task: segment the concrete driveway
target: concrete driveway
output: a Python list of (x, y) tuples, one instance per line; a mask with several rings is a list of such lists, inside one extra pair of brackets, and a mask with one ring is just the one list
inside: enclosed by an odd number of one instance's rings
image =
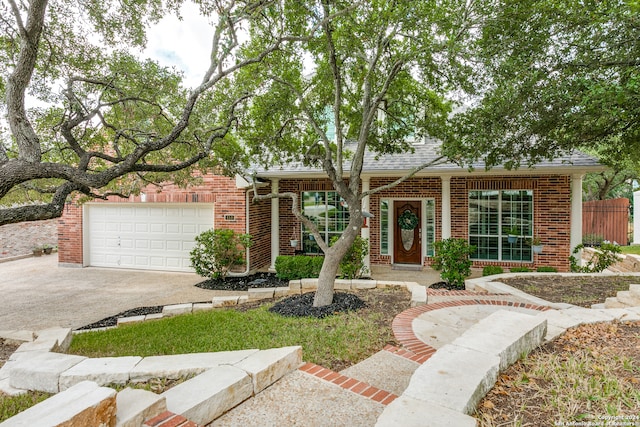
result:
[(144, 306), (152, 306), (191, 302), (207, 301), (220, 292), (197, 288), (193, 285), (203, 280), (199, 275), (187, 273), (151, 272), (136, 270), (122, 270), (99, 268), (59, 268), (56, 254), (0, 263), (0, 330), (37, 330), (55, 326), (77, 328), (129, 309)]

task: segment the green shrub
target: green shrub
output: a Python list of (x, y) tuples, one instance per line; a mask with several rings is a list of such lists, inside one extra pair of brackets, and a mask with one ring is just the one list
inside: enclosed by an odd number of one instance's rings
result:
[(548, 266), (538, 266), (536, 270), (537, 272), (541, 272), (556, 273), (557, 271), (558, 270), (554, 267)]
[(251, 246), (251, 236), (248, 234), (240, 234), (228, 229), (219, 229), (215, 230), (211, 229), (202, 233), (195, 238), (196, 244), (190, 253), (191, 264), (198, 275), (210, 278), (224, 278), (233, 267), (244, 264), (244, 253), (246, 249)]
[(582, 244), (585, 246), (600, 246), (604, 241), (604, 236), (598, 234), (592, 233), (588, 234), (583, 235), (582, 240)]
[(529, 272), (533, 271), (530, 268), (526, 267), (512, 267), (511, 269), (510, 267), (510, 272), (515, 273)]
[[(364, 264), (364, 260), (368, 252), (368, 240), (357, 235), (352, 245), (348, 250), (340, 262), (340, 277), (343, 279), (355, 279), (359, 278), (364, 274), (369, 273)], [(337, 242), (340, 236), (334, 236), (330, 241), (330, 246)]]
[(488, 265), (483, 268), (482, 275), (485, 276), (500, 274), (504, 272), (503, 268), (499, 266)]
[(284, 280), (295, 280), (305, 278), (318, 278), (325, 257), (317, 256), (306, 256), (302, 255), (290, 256), (281, 255), (276, 258), (275, 267), (277, 277)]
[(464, 281), (471, 273), (471, 268), (472, 262), (468, 257), (475, 252), (475, 247), (468, 244), (466, 240), (462, 239), (451, 238), (434, 242), (435, 252), (432, 267), (436, 270), (441, 271), (441, 278), (451, 285), (461, 289), (464, 289)]
[(617, 255), (622, 252), (620, 246), (609, 243), (602, 243), (599, 248), (594, 248), (595, 253), (592, 259), (587, 262), (585, 266), (580, 266), (575, 256), (579, 251), (583, 249), (584, 245), (580, 244), (573, 250), (573, 255), (569, 257), (571, 272), (588, 273), (598, 273), (613, 265), (621, 259)]

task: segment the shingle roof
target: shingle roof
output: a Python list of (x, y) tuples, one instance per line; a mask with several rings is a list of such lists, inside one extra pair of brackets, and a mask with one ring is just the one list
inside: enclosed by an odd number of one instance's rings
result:
[[(440, 142), (432, 140), (424, 143), (414, 145), (414, 151), (396, 154), (380, 155), (367, 151), (364, 158), (364, 168), (363, 173), (370, 174), (393, 174), (400, 175), (407, 172), (428, 162), (436, 160), (439, 156)], [(577, 171), (600, 170), (605, 168), (594, 158), (577, 150), (557, 158), (540, 162), (532, 168), (536, 170), (573, 169)], [(263, 168), (256, 168), (257, 174), (264, 177), (283, 175), (316, 175), (324, 172), (318, 168), (311, 168), (300, 163), (292, 163), (273, 166), (267, 170)], [(469, 170), (450, 162), (443, 162), (424, 169), (421, 174), (465, 173)], [(474, 172), (485, 172), (485, 163), (480, 161), (473, 164)], [(502, 167), (494, 167), (491, 171), (509, 171)], [(350, 162), (345, 162), (345, 172), (350, 168)], [(518, 171), (530, 169), (523, 165)]]

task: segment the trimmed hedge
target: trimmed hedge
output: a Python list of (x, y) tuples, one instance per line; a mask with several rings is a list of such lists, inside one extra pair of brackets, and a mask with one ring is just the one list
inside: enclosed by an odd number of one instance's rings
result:
[(503, 268), (499, 266), (488, 265), (483, 268), (482, 275), (485, 276), (500, 274), (504, 272)]
[(294, 255), (296, 256), (281, 255), (277, 257), (275, 262), (276, 276), (281, 279), (286, 280), (294, 280), (306, 278), (318, 278), (325, 257), (317, 256)]

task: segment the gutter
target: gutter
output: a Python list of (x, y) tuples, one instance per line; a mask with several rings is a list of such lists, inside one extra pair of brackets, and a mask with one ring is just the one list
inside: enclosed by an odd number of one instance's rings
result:
[[(250, 222), (249, 217), (250, 213), (249, 200), (249, 195), (253, 190), (248, 188), (245, 193), (245, 233), (250, 235)], [(227, 275), (233, 277), (244, 277), (249, 275), (250, 269), (250, 249), (248, 246), (246, 249), (245, 260), (246, 268), (244, 272), (235, 273), (233, 272), (228, 272)]]

